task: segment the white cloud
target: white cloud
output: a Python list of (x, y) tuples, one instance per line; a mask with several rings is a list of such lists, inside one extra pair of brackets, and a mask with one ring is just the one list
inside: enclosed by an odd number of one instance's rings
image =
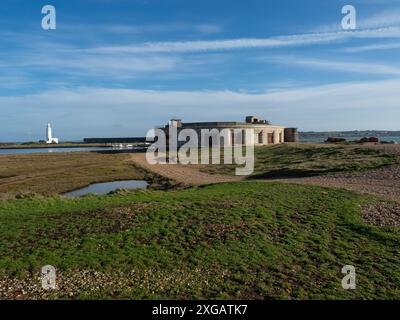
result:
[[(380, 11), (372, 15), (366, 17), (361, 14), (363, 10), (357, 10), (357, 9), (361, 7), (356, 5), (357, 18), (357, 30), (379, 29), (383, 28), (387, 28), (400, 26), (400, 8), (391, 8), (390, 10), (386, 10)], [(312, 29), (313, 32), (335, 32), (343, 30), (342, 28), (341, 21), (337, 21), (337, 22), (316, 27), (317, 28)], [(377, 1), (382, 2), (382, 0)]]
[(294, 57), (280, 57), (278, 58), (270, 58), (269, 60), (283, 64), (287, 64), (303, 66), (311, 68), (343, 72), (352, 73), (356, 73), (373, 74), (399, 76), (400, 74), (400, 67), (392, 66), (383, 64), (367, 63), (362, 63), (353, 61), (339, 61), (331, 60), (313, 59)]
[[(400, 99), (400, 79), (394, 80), (354, 83), (343, 83), (294, 89), (287, 89), (257, 94), (229, 91), (170, 91), (87, 88), (54, 90), (32, 95), (0, 97), (0, 115), (5, 121), (0, 130), (0, 135), (7, 137), (18, 126), (30, 129), (42, 135), (43, 123), (49, 120), (57, 124), (58, 135), (67, 138), (81, 138), (86, 136), (123, 135), (142, 135), (153, 126), (164, 124), (171, 116), (178, 116), (187, 121), (206, 120), (242, 120), (247, 114), (255, 114), (286, 126), (296, 126), (304, 130), (399, 129), (398, 122), (400, 115), (399, 103)], [(25, 114), (22, 118), (9, 119), (11, 110), (13, 114)]]
[(398, 8), (391, 8), (390, 10), (386, 10), (376, 13), (376, 14), (369, 17), (363, 19), (362, 17), (358, 19), (358, 23), (357, 24), (359, 28), (379, 28), (392, 26), (396, 26), (400, 25), (400, 9)]
[(358, 46), (346, 48), (340, 50), (341, 52), (354, 53), (364, 52), (369, 51), (382, 50), (386, 50), (399, 49), (400, 47), (400, 43), (396, 42), (394, 43), (388, 43), (374, 44), (362, 46)]
[(144, 24), (140, 25), (130, 24), (62, 24), (61, 22), (59, 28), (64, 31), (76, 33), (84, 31), (91, 34), (98, 33), (103, 33), (118, 34), (119, 36), (126, 35), (134, 35), (156, 33), (167, 33), (180, 32), (184, 31), (195, 34), (197, 33), (202, 34), (213, 34), (223, 32), (223, 26), (219, 24), (209, 23), (204, 23), (194, 24), (179, 22), (163, 24)]
[(193, 26), (194, 30), (199, 32), (203, 34), (214, 34), (219, 33), (223, 31), (223, 29), (220, 25), (212, 24), (198, 24)]
[[(27, 77), (31, 74), (35, 74), (38, 68), (52, 74), (63, 74), (78, 77), (101, 77), (101, 82), (105, 79), (112, 80), (129, 79), (152, 75), (158, 77), (174, 71), (173, 75), (183, 74), (184, 75), (208, 72), (198, 66), (198, 61), (202, 60), (203, 64), (211, 65), (213, 60), (208, 54), (207, 59), (192, 58), (180, 54), (184, 53), (240, 50), (238, 49), (278, 48), (335, 43), (354, 38), (369, 38), (373, 39), (384, 38), (400, 38), (400, 27), (388, 27), (386, 28), (351, 31), (345, 31), (289, 35), (255, 39), (248, 38), (236, 39), (228, 39), (201, 41), (180, 41), (139, 43), (129, 45), (94, 47), (84, 48), (71, 45), (61, 44), (56, 41), (39, 41), (34, 37), (30, 42), (26, 35), (19, 35), (23, 39), (22, 43), (33, 43), (31, 47), (22, 48), (12, 55), (5, 53), (0, 55), (6, 72), (12, 76), (22, 69)], [(218, 31), (218, 25), (198, 25), (203, 32), (211, 32)], [(389, 73), (390, 69), (380, 68), (375, 68), (377, 73)], [(27, 78), (31, 83), (34, 79)]]
[[(400, 25), (400, 8), (392, 8), (389, 10), (384, 10), (366, 17), (362, 16), (358, 10), (357, 19), (357, 31), (361, 33), (369, 33), (374, 30), (386, 30), (380, 36), (375, 38), (391, 38), (389, 29), (393, 31), (393, 38), (398, 38), (395, 34)], [(354, 53), (377, 50), (384, 50), (400, 48), (400, 43), (389, 43), (381, 44), (373, 44), (353, 47), (340, 50), (341, 52)], [(326, 33), (343, 31), (340, 21), (332, 24), (323, 25), (313, 29), (312, 31), (316, 33)], [(399, 2), (398, 0), (388, 0), (390, 1), (385, 1), (386, 3)], [(376, 3), (383, 4), (384, 0), (376, 0)]]
[(274, 48), (309, 45), (330, 43), (353, 38), (400, 38), (400, 27), (389, 27), (385, 28), (350, 31), (345, 31), (318, 33), (303, 34), (273, 37), (269, 38), (249, 38), (199, 41), (188, 41), (184, 42), (180, 41), (170, 42), (150, 42), (139, 44), (116, 46), (95, 47), (82, 50), (86, 52), (107, 53), (159, 53), (182, 52), (195, 52), (202, 51), (227, 50), (253, 48)]
[(71, 56), (70, 59), (65, 59), (65, 56), (58, 57), (56, 54), (55, 56), (35, 57), (26, 62), (21, 62), (22, 66), (40, 66), (56, 68), (61, 67), (63, 68), (63, 72), (68, 73), (78, 71), (82, 73), (88, 73), (96, 75), (105, 75), (117, 77), (117, 76), (124, 77), (129, 75), (133, 76), (137, 73), (156, 72), (167, 71), (173, 69), (178, 63), (179, 59), (174, 57), (163, 57), (157, 56), (137, 57), (124, 55), (120, 55), (115, 57), (107, 55), (103, 56), (93, 55), (83, 55)]

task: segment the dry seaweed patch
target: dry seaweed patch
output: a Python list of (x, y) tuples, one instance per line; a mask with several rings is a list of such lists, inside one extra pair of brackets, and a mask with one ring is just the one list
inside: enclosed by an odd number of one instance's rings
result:
[(55, 227), (49, 228), (47, 224), (44, 227), (37, 230), (37, 238), (45, 237), (46, 239), (57, 240), (69, 239), (72, 237), (79, 239), (92, 235), (107, 234), (113, 234), (133, 229), (133, 228), (145, 225), (149, 220), (146, 213), (154, 210), (158, 206), (150, 203), (138, 203), (131, 206), (123, 206), (112, 208), (108, 208), (92, 210), (71, 212), (72, 213), (51, 216), (46, 219)]
[(228, 241), (239, 241), (247, 236), (249, 236), (250, 230), (243, 221), (236, 223), (221, 222), (217, 223), (211, 223), (203, 221), (196, 219), (188, 219), (188, 230), (186, 233), (187, 243), (188, 247), (192, 248), (196, 245), (200, 243), (206, 243), (209, 245), (213, 245), (218, 242), (222, 243)]
[(385, 203), (381, 202), (377, 203), (368, 205), (362, 207), (363, 211), (362, 217), (364, 221), (370, 224), (378, 226), (391, 226), (400, 227), (400, 205), (392, 203)]
[[(138, 299), (145, 297), (152, 297), (156, 298), (160, 295), (179, 294), (184, 297), (185, 295), (189, 296), (189, 291), (197, 287), (207, 288), (214, 291), (220, 285), (222, 285), (229, 272), (228, 270), (222, 270), (206, 269), (198, 267), (189, 270), (181, 269), (168, 270), (150, 269), (142, 269), (126, 271), (116, 270), (111, 270), (108, 272), (102, 272), (88, 269), (84, 270), (56, 271), (56, 289), (52, 290), (47, 290), (42, 288), (42, 280), (39, 272), (33, 273), (23, 278), (14, 278), (7, 276), (0, 277), (0, 299), (83, 299), (88, 298), (92, 299), (101, 298), (114, 299), (112, 298)], [(202, 298), (201, 294), (198, 298)]]

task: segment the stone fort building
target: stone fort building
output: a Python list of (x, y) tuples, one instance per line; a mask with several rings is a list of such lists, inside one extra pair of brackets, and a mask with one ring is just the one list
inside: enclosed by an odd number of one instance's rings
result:
[[(268, 121), (259, 119), (254, 116), (247, 116), (244, 122), (201, 122), (185, 123), (178, 119), (171, 119), (167, 125), (161, 128), (166, 135), (167, 141), (171, 138), (169, 136), (170, 126), (177, 130), (177, 133), (185, 129), (194, 129), (200, 138), (201, 134), (202, 129), (210, 130), (217, 129), (220, 134), (222, 130), (229, 130), (230, 134), (228, 135), (226, 145), (243, 144), (243, 138), (237, 137), (237, 131), (248, 129), (253, 129), (252, 131), (254, 135), (254, 145), (263, 145), (278, 144), (286, 142), (298, 142), (298, 133), (297, 128), (286, 128), (281, 126), (273, 125)], [(201, 147), (201, 141), (199, 141), (199, 146)], [(212, 138), (210, 135), (210, 145)], [(224, 145), (222, 141), (220, 145)], [(184, 144), (184, 142), (178, 144)]]

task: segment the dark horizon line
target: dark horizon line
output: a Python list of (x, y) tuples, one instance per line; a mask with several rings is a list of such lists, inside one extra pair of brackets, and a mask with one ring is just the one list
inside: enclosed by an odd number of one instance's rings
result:
[[(325, 131), (299, 131), (299, 134), (319, 134), (323, 135), (332, 133), (338, 134), (363, 133), (368, 132), (380, 134), (386, 134), (390, 135), (391, 133), (395, 133), (400, 135), (400, 129), (398, 130), (386, 130), (384, 129), (380, 130), (372, 129), (368, 129), (366, 130), (341, 130), (333, 131), (335, 130)], [(19, 140), (15, 141), (0, 141), (0, 144), (18, 144), (31, 142), (34, 143), (39, 143), (39, 140), (36, 141), (32, 140)], [(60, 143), (83, 143), (85, 138), (81, 138), (83, 139), (73, 139), (61, 140)], [(120, 137), (106, 137), (109, 138), (122, 138)], [(132, 138), (137, 138), (137, 136), (133, 137), (129, 137)], [(98, 137), (101, 138), (105, 138), (103, 137)]]

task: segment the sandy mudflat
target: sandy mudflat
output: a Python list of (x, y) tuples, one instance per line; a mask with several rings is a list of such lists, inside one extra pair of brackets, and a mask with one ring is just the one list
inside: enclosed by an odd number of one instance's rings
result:
[(132, 159), (136, 165), (162, 176), (173, 180), (184, 185), (190, 186), (197, 185), (212, 184), (217, 183), (237, 181), (241, 181), (243, 179), (241, 177), (222, 175), (213, 175), (199, 171), (200, 166), (191, 165), (187, 166), (178, 164), (161, 164), (151, 165), (147, 162), (146, 158), (145, 153), (136, 153), (131, 155)]

